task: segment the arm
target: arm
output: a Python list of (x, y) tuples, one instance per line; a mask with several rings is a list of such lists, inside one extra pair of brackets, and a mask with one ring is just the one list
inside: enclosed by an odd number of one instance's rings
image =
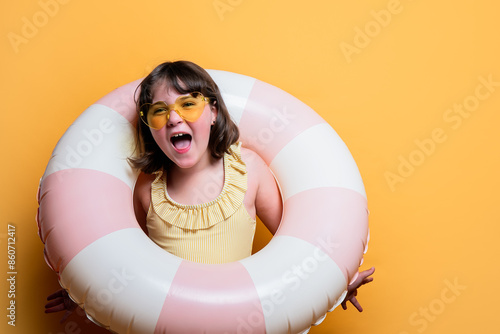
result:
[(268, 167), (261, 157), (251, 150), (246, 149), (242, 149), (242, 157), (247, 166), (249, 187), (255, 192), (254, 202), (256, 214), (267, 228), (274, 235), (278, 228), (281, 221), (282, 215), (283, 205), (279, 189), (275, 179), (273, 175)]

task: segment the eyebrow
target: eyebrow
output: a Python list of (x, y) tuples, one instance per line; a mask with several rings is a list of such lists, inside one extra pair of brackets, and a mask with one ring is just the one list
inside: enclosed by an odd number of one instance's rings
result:
[(173, 104), (169, 104), (165, 101), (161, 100), (153, 103), (153, 104), (162, 103), (166, 104), (168, 107), (168, 105), (172, 105), (179, 101), (182, 101), (187, 99), (193, 96), (189, 95), (182, 95), (177, 98)]
[(193, 96), (189, 94), (190, 95), (186, 95), (180, 96), (176, 99), (176, 101), (180, 100), (184, 100), (189, 98), (193, 98)]

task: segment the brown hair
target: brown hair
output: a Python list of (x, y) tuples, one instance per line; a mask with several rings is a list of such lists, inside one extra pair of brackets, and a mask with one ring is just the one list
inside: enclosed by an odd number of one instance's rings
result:
[[(236, 125), (232, 120), (225, 105), (218, 87), (211, 77), (203, 68), (189, 61), (178, 61), (174, 62), (166, 62), (159, 65), (141, 82), (137, 89), (140, 89), (136, 103), (138, 113), (141, 105), (153, 102), (153, 90), (156, 84), (164, 84), (168, 87), (172, 88), (180, 94), (186, 94), (192, 92), (201, 92), (204, 96), (209, 98), (211, 106), (215, 106), (218, 111), (215, 123), (211, 128), (208, 146), (213, 158), (222, 158), (224, 154), (239, 138), (239, 131)], [(163, 152), (155, 142), (148, 126), (138, 119), (136, 128), (138, 157), (128, 159), (132, 166), (148, 174), (163, 169), (167, 169), (172, 162)]]

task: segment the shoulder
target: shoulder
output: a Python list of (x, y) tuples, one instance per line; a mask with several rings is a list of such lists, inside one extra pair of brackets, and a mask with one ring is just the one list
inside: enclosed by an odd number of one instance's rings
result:
[(248, 181), (249, 185), (253, 185), (257, 187), (263, 182), (265, 182), (270, 178), (271, 173), (267, 165), (263, 159), (254, 151), (250, 149), (241, 147), (241, 157), (246, 166), (247, 173), (248, 177)]
[(265, 161), (254, 151), (250, 149), (245, 148), (241, 148), (241, 153), (242, 159), (245, 163), (247, 171), (248, 176), (248, 180), (249, 186), (253, 186), (258, 189), (269, 186), (269, 183), (274, 184), (275, 182), (274, 177)]
[(146, 190), (151, 189), (151, 183), (155, 180), (156, 176), (155, 174), (150, 174), (140, 173), (137, 180), (136, 185), (136, 189), (140, 191), (142, 190), (142, 191)]
[(247, 148), (241, 147), (241, 156), (247, 167), (247, 170), (256, 171), (262, 170), (268, 168), (266, 164), (262, 158), (255, 152), (254, 151)]

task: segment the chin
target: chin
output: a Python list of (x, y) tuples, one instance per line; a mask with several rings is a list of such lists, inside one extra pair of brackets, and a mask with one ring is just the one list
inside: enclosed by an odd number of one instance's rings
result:
[(195, 166), (197, 162), (190, 159), (179, 159), (181, 160), (175, 159), (173, 160), (171, 159), (177, 167), (184, 169), (187, 169)]

